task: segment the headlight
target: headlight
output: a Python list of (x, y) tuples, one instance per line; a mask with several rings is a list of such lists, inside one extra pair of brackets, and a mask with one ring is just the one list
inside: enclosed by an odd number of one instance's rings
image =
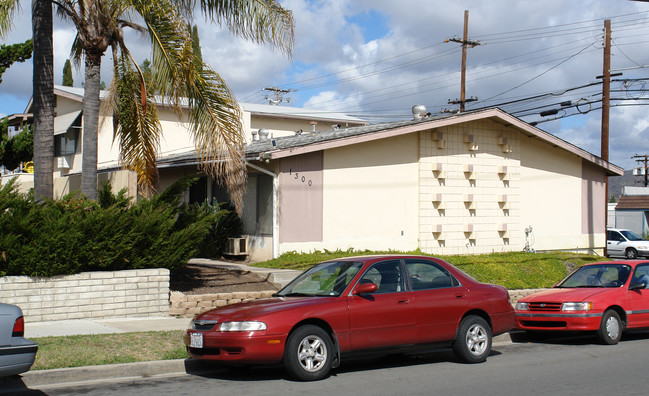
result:
[(219, 331), (225, 332), (234, 331), (255, 331), (266, 330), (267, 326), (265, 323), (257, 321), (241, 321), (237, 322), (227, 322), (221, 323), (219, 327)]
[(562, 308), (560, 308), (564, 311), (587, 311), (592, 310), (592, 303), (590, 302), (566, 302), (562, 304)]
[(517, 302), (516, 306), (516, 310), (528, 310), (529, 308), (529, 303), (525, 302)]

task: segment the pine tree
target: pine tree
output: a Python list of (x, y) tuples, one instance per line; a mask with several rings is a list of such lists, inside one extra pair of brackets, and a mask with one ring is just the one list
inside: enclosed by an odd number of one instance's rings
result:
[(30, 39), (22, 43), (7, 45), (4, 44), (0, 45), (0, 84), (2, 81), (2, 74), (15, 62), (23, 62), (32, 57), (33, 47), (33, 40)]
[(72, 74), (71, 64), (69, 59), (66, 59), (63, 70), (63, 80), (62, 85), (65, 86), (72, 87), (74, 84), (74, 82)]
[(192, 47), (194, 54), (195, 59), (194, 61), (198, 68), (202, 65), (202, 53), (200, 45), (200, 41), (198, 33), (197, 27), (198, 26), (194, 25), (192, 31), (191, 30)]

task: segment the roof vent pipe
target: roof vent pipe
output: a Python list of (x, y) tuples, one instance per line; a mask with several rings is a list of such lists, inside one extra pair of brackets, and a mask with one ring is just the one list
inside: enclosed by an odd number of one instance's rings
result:
[(312, 127), (311, 134), (315, 134), (316, 132), (316, 128), (317, 122), (315, 121), (311, 121), (310, 123)]
[(427, 114), (427, 110), (425, 106), (423, 105), (414, 105), (412, 108), (413, 120), (420, 120), (424, 118)]
[(251, 133), (252, 137), (252, 141), (254, 141), (258, 140), (258, 132), (256, 130), (252, 130)]
[(269, 136), (269, 130), (265, 128), (261, 128), (258, 132), (259, 136), (259, 140), (265, 141), (263, 140), (268, 140)]

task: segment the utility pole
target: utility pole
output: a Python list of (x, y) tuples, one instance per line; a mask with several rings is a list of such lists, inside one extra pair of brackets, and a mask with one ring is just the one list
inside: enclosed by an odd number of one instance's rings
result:
[(278, 87), (267, 87), (263, 89), (266, 91), (274, 92), (274, 99), (271, 99), (268, 95), (265, 97), (268, 101), (269, 99), (269, 104), (278, 105), (283, 102), (290, 102), (290, 98), (284, 98), (282, 94), (289, 93), (294, 90), (286, 89), (281, 89)]
[(610, 77), (611, 47), (611, 20), (604, 20), (604, 49), (602, 91), (602, 113), (601, 136), (601, 158), (607, 161), (609, 160), (609, 122), (610, 100)]
[[(610, 88), (611, 37), (611, 20), (604, 20), (604, 47), (602, 96), (601, 136), (601, 158), (608, 162), (609, 158), (609, 132)], [(604, 215), (605, 234), (608, 227), (608, 176), (605, 175), (605, 186)], [(607, 254), (605, 241), (604, 248), (604, 256)]]
[(636, 162), (640, 162), (638, 163), (644, 162), (644, 187), (648, 187), (649, 183), (648, 175), (647, 170), (648, 172), (649, 159), (649, 155), (645, 154), (646, 155), (636, 155), (631, 157), (631, 158), (636, 160)]
[(456, 42), (462, 44), (462, 57), (461, 80), (461, 91), (460, 100), (452, 101), (449, 100), (448, 104), (459, 104), (461, 113), (465, 110), (465, 103), (478, 100), (476, 98), (466, 99), (465, 92), (466, 69), (467, 55), (467, 47), (469, 44), (472, 48), (478, 45), (481, 45), (481, 43), (477, 41), (472, 41), (468, 40), (468, 25), (469, 11), (465, 9), (464, 16), (464, 25), (463, 36), (462, 40), (455, 38), (450, 38), (444, 41), (447, 42)]

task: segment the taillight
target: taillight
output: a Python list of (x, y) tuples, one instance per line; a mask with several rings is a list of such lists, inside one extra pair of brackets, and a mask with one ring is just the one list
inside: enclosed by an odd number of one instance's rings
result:
[(25, 324), (24, 321), (24, 317), (20, 316), (22, 317), (17, 318), (14, 324), (12, 335), (14, 337), (23, 337), (24, 335)]

